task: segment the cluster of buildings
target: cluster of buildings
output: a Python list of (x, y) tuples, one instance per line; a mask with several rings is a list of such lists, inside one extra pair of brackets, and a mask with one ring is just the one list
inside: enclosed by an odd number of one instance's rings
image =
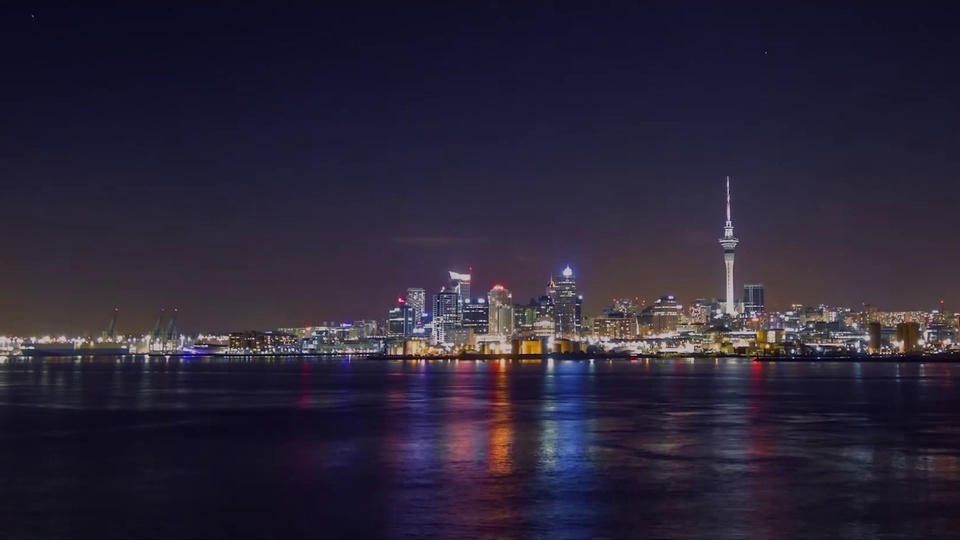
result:
[(139, 340), (119, 340), (116, 335), (116, 314), (105, 337), (96, 343), (65, 344), (49, 338), (22, 342), (0, 339), (0, 352), (18, 347), (33, 351), (53, 350), (67, 345), (88, 350), (120, 344), (131, 352), (160, 353), (186, 352), (244, 354), (341, 354), (388, 353), (424, 355), (469, 351), (499, 353), (570, 351), (615, 351), (654, 354), (824, 354), (938, 352), (955, 350), (960, 319), (940, 306), (936, 311), (882, 312), (867, 304), (855, 309), (837, 307), (792, 305), (787, 311), (768, 312), (763, 283), (747, 283), (739, 295), (734, 280), (735, 251), (739, 243), (732, 222), (730, 182), (727, 177), (726, 218), (719, 243), (722, 247), (725, 275), (724, 299), (699, 298), (684, 306), (672, 295), (666, 294), (649, 303), (631, 298), (614, 299), (596, 317), (583, 316), (583, 300), (574, 271), (569, 265), (548, 280), (541, 294), (523, 302), (501, 283), (478, 295), (473, 289), (473, 272), (449, 271), (443, 285), (433, 291), (410, 286), (381, 320), (364, 319), (346, 323), (327, 323), (313, 327), (237, 332), (226, 335), (191, 338), (180, 335), (176, 327), (176, 312), (168, 322), (161, 316), (152, 332)]
[[(280, 331), (292, 340), (299, 340), (302, 352), (392, 352), (400, 354), (446, 354), (454, 351), (503, 352), (571, 350), (597, 350), (671, 354), (847, 354), (864, 352), (883, 353), (951, 350), (957, 340), (958, 319), (942, 308), (928, 312), (880, 312), (868, 304), (859, 309), (794, 305), (782, 312), (767, 311), (763, 283), (746, 283), (739, 295), (734, 280), (735, 251), (739, 243), (733, 228), (729, 177), (726, 186), (726, 218), (720, 243), (723, 254), (725, 283), (723, 299), (698, 298), (684, 307), (673, 295), (664, 295), (649, 303), (631, 298), (616, 298), (595, 317), (583, 316), (583, 301), (573, 269), (569, 266), (549, 279), (542, 294), (522, 303), (504, 285), (497, 284), (484, 293), (474, 293), (472, 272), (449, 271), (445, 284), (433, 292), (421, 287), (409, 287), (381, 321), (367, 320)], [(231, 340), (231, 349), (237, 352), (263, 350), (248, 346), (236, 347), (237, 341)]]
[(573, 270), (569, 266), (548, 281), (543, 294), (524, 304), (515, 302), (510, 290), (498, 284), (482, 295), (472, 295), (472, 274), (449, 271), (449, 282), (429, 297), (424, 288), (410, 287), (388, 313), (384, 335), (395, 340), (414, 341), (416, 350), (424, 352), (475, 349), (501, 350), (508, 341), (519, 339), (551, 339), (578, 342), (582, 336), (582, 297), (577, 290), (577, 283)]

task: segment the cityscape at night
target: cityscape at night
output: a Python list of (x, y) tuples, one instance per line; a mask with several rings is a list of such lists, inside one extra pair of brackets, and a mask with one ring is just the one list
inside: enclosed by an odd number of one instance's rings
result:
[(377, 2), (209, 2), (8, 0), (0, 3), (0, 239), (0, 538), (127, 539), (705, 539), (960, 538), (960, 307), (956, 215), (960, 202), (960, 34), (946, 2)]
[(786, 310), (767, 310), (763, 283), (744, 283), (741, 289), (734, 273), (735, 249), (740, 242), (734, 235), (730, 177), (726, 179), (726, 218), (720, 243), (723, 255), (724, 297), (691, 299), (686, 305), (671, 293), (649, 301), (636, 298), (613, 298), (598, 314), (583, 313), (584, 291), (578, 288), (576, 273), (569, 264), (547, 280), (541, 293), (520, 302), (504, 284), (474, 287), (474, 270), (448, 272), (448, 281), (433, 293), (422, 287), (407, 287), (381, 318), (329, 322), (303, 327), (246, 329), (221, 333), (182, 334), (178, 331), (176, 310), (166, 319), (162, 313), (151, 332), (132, 336), (119, 333), (116, 312), (103, 334), (71, 337), (2, 337), (0, 344), (8, 354), (38, 356), (54, 354), (205, 354), (370, 354), (393, 353), (399, 356), (448, 356), (466, 352), (493, 354), (542, 354), (580, 352), (614, 352), (665, 355), (764, 355), (819, 356), (954, 352), (960, 314), (948, 312), (942, 301), (932, 309), (907, 311), (881, 311), (874, 305), (844, 306), (791, 304)]

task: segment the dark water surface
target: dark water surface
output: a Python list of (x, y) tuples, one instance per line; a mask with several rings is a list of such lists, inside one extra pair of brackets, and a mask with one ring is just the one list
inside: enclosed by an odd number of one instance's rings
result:
[(0, 538), (47, 536), (83, 538), (123, 537), (558, 538), (696, 537), (705, 538), (889, 537), (960, 538), (960, 365), (752, 364), (743, 360), (547, 362), (227, 361), (113, 361), (9, 361), (0, 366)]

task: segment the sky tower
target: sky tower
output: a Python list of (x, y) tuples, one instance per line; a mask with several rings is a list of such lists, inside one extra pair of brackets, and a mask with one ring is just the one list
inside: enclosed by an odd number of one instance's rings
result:
[(725, 273), (726, 285), (725, 300), (726, 304), (725, 309), (726, 314), (733, 316), (736, 315), (734, 288), (734, 251), (739, 241), (734, 235), (734, 229), (732, 224), (731, 213), (730, 181), (729, 176), (726, 179), (727, 196), (726, 205), (726, 220), (724, 228), (724, 236), (719, 241), (724, 251)]

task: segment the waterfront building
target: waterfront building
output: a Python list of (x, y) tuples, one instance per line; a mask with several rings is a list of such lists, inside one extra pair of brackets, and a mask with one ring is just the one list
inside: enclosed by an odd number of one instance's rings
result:
[(515, 336), (527, 338), (536, 336), (546, 338), (555, 337), (556, 332), (555, 313), (555, 308), (552, 298), (546, 294), (535, 299), (531, 299), (528, 304), (515, 306)]
[(765, 313), (764, 292), (764, 288), (763, 284), (744, 284), (744, 290), (743, 309), (745, 314), (751, 317)]
[(536, 299), (535, 318), (536, 320), (544, 319), (548, 319), (551, 321), (555, 321), (556, 315), (555, 305), (553, 300), (550, 296), (544, 295)]
[(662, 334), (676, 331), (678, 325), (679, 325), (682, 306), (677, 303), (674, 295), (666, 295), (661, 297), (655, 302), (643, 310), (638, 319), (641, 334)]
[(388, 314), (387, 329), (386, 335), (389, 337), (408, 337), (412, 336), (415, 328), (417, 326), (416, 311), (414, 307), (406, 303), (405, 299), (401, 298), (398, 301), (398, 306), (390, 310)]
[(280, 332), (246, 331), (231, 333), (228, 340), (228, 351), (237, 354), (271, 354), (298, 353), (302, 351), (301, 339), (294, 335)]
[(505, 338), (512, 336), (514, 332), (514, 309), (511, 292), (500, 285), (495, 285), (488, 293), (487, 297), (489, 309), (489, 323), (488, 334)]
[(451, 344), (447, 337), (452, 337), (451, 331), (461, 326), (462, 312), (462, 304), (459, 292), (447, 289), (443, 289), (434, 296), (433, 316), (432, 320), (433, 324), (433, 342), (439, 344)]
[(539, 302), (532, 298), (528, 304), (519, 304), (514, 306), (514, 335), (525, 337), (533, 335), (534, 324), (537, 320), (540, 307)]
[(868, 322), (866, 326), (868, 331), (868, 349), (871, 354), (880, 354), (882, 347), (882, 325), (878, 322)]
[(602, 316), (608, 316), (618, 314), (633, 316), (637, 315), (639, 311), (638, 305), (636, 299), (626, 298), (615, 298), (610, 306), (608, 306), (602, 309)]
[(910, 353), (919, 351), (921, 349), (920, 342), (920, 326), (918, 322), (912, 321), (898, 323), (896, 327), (897, 340), (900, 353)]
[(448, 289), (455, 292), (459, 295), (460, 301), (462, 306), (463, 300), (471, 298), (471, 274), (469, 273), (464, 274), (452, 271), (449, 271), (449, 285)]
[[(556, 337), (574, 340), (579, 339), (581, 319), (581, 313), (580, 306), (583, 298), (578, 296), (575, 277), (571, 268), (567, 266), (560, 275), (551, 280), (554, 296)], [(548, 285), (548, 297), (550, 290)]]
[(594, 318), (592, 327), (593, 331), (593, 337), (603, 340), (625, 340), (635, 338), (638, 334), (638, 322), (636, 317), (621, 313), (613, 313), (609, 315)]
[(422, 324), (422, 320), (426, 309), (426, 291), (422, 288), (408, 288), (406, 292), (406, 303), (414, 309), (414, 320), (418, 326)]
[(726, 220), (724, 228), (724, 236), (718, 242), (723, 246), (725, 269), (725, 296), (724, 300), (726, 305), (725, 313), (730, 316), (736, 316), (736, 299), (734, 295), (734, 251), (739, 241), (734, 235), (734, 228), (732, 224), (731, 211), (730, 180), (727, 176), (726, 186), (727, 190), (726, 215)]
[(463, 302), (461, 327), (471, 329), (474, 335), (481, 334), (487, 334), (489, 330), (489, 307), (485, 298), (472, 299), (466, 298)]
[(724, 313), (724, 307), (715, 300), (710, 300), (701, 298), (694, 301), (688, 309), (687, 320), (688, 324), (708, 324), (718, 315)]

